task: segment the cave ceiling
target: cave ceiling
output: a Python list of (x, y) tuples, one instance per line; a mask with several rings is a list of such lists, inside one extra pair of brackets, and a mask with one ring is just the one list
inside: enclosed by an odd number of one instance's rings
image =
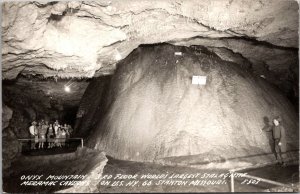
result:
[[(58, 110), (63, 110), (63, 108), (71, 107), (75, 106), (79, 104), (84, 92), (88, 85), (90, 80), (86, 79), (71, 79), (73, 80), (60, 79), (56, 80), (51, 78), (43, 79), (39, 77), (26, 75), (28, 76), (19, 76), (18, 79), (11, 81), (5, 80), (3, 86), (3, 97), (4, 103), (11, 105), (15, 103), (24, 106), (33, 106), (31, 102), (35, 102), (35, 104), (39, 104), (47, 108), (54, 108)], [(65, 91), (65, 86), (70, 86), (71, 90), (68, 92)], [(23, 100), (26, 99), (29, 103)], [(39, 109), (39, 107), (36, 108)]]
[(119, 0), (102, 1), (69, 2), (6, 2), (2, 4), (2, 79), (14, 79), (19, 75), (42, 75), (46, 77), (75, 78), (86, 78), (105, 75), (113, 73), (118, 62), (123, 59), (138, 46), (144, 44), (170, 43), (177, 45), (196, 45), (205, 46), (223, 59), (249, 66), (258, 74), (268, 76), (268, 72), (275, 72), (269, 77), (274, 80), (278, 72), (285, 76), (290, 71), (298, 72), (298, 5), (296, 1), (262, 0), (205, 0), (201, 1), (195, 0), (184, 1), (180, 0), (162, 0), (158, 1), (144, 0), (123, 1)]

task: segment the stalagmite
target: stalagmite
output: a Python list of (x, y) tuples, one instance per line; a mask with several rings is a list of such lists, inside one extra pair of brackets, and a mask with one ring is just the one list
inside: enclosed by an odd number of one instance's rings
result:
[[(122, 61), (112, 78), (105, 102), (106, 106), (100, 106), (90, 101), (92, 107), (99, 107), (92, 117), (98, 121), (98, 125), (93, 128), (94, 133), (89, 137), (89, 146), (102, 150), (115, 157), (121, 159), (144, 161), (151, 161), (169, 157), (179, 156), (200, 155), (201, 161), (210, 161), (218, 159), (224, 159), (271, 153), (267, 132), (261, 132), (266, 124), (265, 119), (271, 120), (276, 115), (282, 115), (287, 132), (289, 150), (298, 146), (298, 126), (296, 114), (287, 99), (276, 89), (259, 76), (255, 76), (248, 70), (240, 67), (236, 64), (224, 61), (212, 53), (204, 49), (181, 47), (175, 47), (168, 44), (154, 47), (143, 47), (135, 50), (129, 57)], [(192, 79), (194, 75), (207, 77), (206, 85), (192, 85)], [(174, 56), (174, 52), (182, 52), (182, 56)]]

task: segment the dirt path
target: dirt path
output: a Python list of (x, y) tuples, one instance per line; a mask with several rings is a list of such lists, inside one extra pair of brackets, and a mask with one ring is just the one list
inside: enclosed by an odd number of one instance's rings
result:
[[(19, 160), (13, 163), (10, 169), (8, 169), (9, 175), (6, 171), (6, 177), (4, 174), (3, 181), (3, 191), (11, 193), (33, 193), (40, 192), (47, 193), (65, 189), (72, 187), (64, 184), (68, 182), (81, 180), (82, 175), (87, 175), (90, 172), (96, 167), (100, 165), (107, 160), (105, 156), (102, 152), (95, 151), (91, 151), (87, 149), (82, 149), (72, 153), (59, 154), (53, 155), (27, 156), (23, 156), (19, 158)], [(36, 186), (30, 185), (24, 185), (24, 181), (56, 181), (51, 177), (60, 176), (67, 176), (70, 175), (81, 175), (81, 177), (77, 178), (70, 177), (61, 185), (59, 184), (63, 181), (56, 182), (55, 186), (51, 185)], [(32, 175), (40, 176), (42, 175), (41, 179), (34, 179)], [(26, 176), (26, 180), (22, 180), (22, 176)]]

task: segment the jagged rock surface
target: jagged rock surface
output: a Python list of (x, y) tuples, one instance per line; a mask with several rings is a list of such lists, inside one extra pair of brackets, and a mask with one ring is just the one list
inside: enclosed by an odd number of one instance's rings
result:
[(8, 128), (13, 115), (13, 111), (11, 108), (4, 104), (2, 110), (3, 110), (2, 114), (2, 136), (3, 140), (2, 147), (3, 152), (2, 153), (3, 159), (2, 161), (3, 169), (8, 169), (6, 168), (10, 167), (11, 161), (14, 159), (18, 152), (18, 142), (16, 137), (13, 131), (12, 131)]
[[(229, 0), (215, 1), (207, 0), (201, 1), (193, 0), (189, 1), (169, 0), (163, 0), (158, 3), (148, 0), (117, 1), (52, 2), (7, 2), (2, 5), (2, 50), (3, 78), (14, 79), (19, 73), (26, 74), (42, 74), (46, 77), (52, 76), (67, 77), (89, 77), (110, 74), (114, 71), (116, 63), (121, 59), (126, 57), (130, 52), (141, 44), (151, 44), (171, 41), (175, 42), (200, 37), (210, 40), (216, 40), (227, 37), (247, 39), (269, 43), (279, 49), (287, 47), (298, 48), (298, 5), (296, 1), (289, 0), (285, 1), (261, 0), (257, 1), (249, 0)], [(276, 65), (276, 68), (289, 69), (286, 65), (290, 59), (282, 55), (280, 50), (276, 58), (266, 58), (267, 62)], [(252, 51), (248, 53), (247, 43), (243, 47), (231, 45), (225, 47), (246, 57), (250, 55), (248, 60), (252, 59)], [(265, 49), (258, 44), (259, 53), (264, 53)]]
[(13, 114), (13, 110), (4, 104), (2, 107), (2, 130), (9, 126), (9, 123), (11, 119)]
[(19, 143), (16, 136), (13, 131), (9, 128), (6, 128), (2, 130), (2, 156), (3, 160), (2, 161), (3, 169), (6, 169), (10, 167), (11, 166), (11, 162), (15, 159), (19, 152)]
[[(286, 129), (289, 150), (298, 147), (298, 121), (293, 108), (286, 98), (262, 78), (254, 75), (236, 64), (224, 61), (209, 51), (202, 49), (164, 45), (160, 46), (139, 48), (122, 61), (112, 78), (105, 102), (106, 107), (102, 107), (104, 116), (91, 115), (95, 120), (98, 116), (98, 124), (88, 141), (90, 147), (105, 150), (108, 154), (120, 159), (151, 161), (174, 156), (202, 155), (204, 159), (209, 161), (217, 158), (226, 158), (239, 157), (267, 153), (271, 153), (268, 134), (260, 131), (265, 125), (266, 116), (270, 119), (277, 114), (282, 115)], [(203, 86), (192, 85), (191, 80), (192, 75), (202, 75), (207, 76), (207, 84)], [(174, 56), (174, 52), (182, 52), (183, 56)]]
[(87, 183), (84, 186), (80, 185), (76, 185), (64, 190), (60, 190), (56, 193), (94, 193), (99, 192), (99, 187), (101, 187), (100, 184), (104, 168), (107, 163), (108, 160), (103, 152), (99, 153), (97, 151), (88, 149), (86, 150), (82, 150), (83, 154), (79, 155), (79, 156), (83, 157), (87, 157), (85, 153), (83, 152), (87, 152), (96, 153), (94, 157), (90, 159), (89, 164), (89, 166), (93, 166), (86, 175), (88, 176), (83, 180)]

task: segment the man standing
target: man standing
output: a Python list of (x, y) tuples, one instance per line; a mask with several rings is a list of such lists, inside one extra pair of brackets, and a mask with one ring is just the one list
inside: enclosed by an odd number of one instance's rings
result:
[(31, 143), (31, 149), (36, 149), (35, 146), (35, 142), (36, 128), (36, 123), (37, 125), (36, 121), (33, 121), (31, 126), (29, 128)]
[(271, 131), (272, 129), (272, 135), (274, 140), (275, 148), (277, 159), (282, 166), (286, 166), (286, 165), (283, 160), (282, 154), (286, 152), (286, 139), (285, 128), (281, 125), (282, 119), (278, 116), (273, 119), (273, 126), (271, 126), (265, 129), (267, 131)]
[(280, 117), (277, 117), (273, 119), (273, 125), (274, 123), (273, 130), (273, 136), (275, 145), (275, 149), (277, 156), (278, 161), (279, 159), (279, 163), (283, 165), (283, 166), (287, 166), (286, 165), (283, 160), (282, 154), (286, 152), (286, 137), (285, 130), (281, 123), (282, 121)]

